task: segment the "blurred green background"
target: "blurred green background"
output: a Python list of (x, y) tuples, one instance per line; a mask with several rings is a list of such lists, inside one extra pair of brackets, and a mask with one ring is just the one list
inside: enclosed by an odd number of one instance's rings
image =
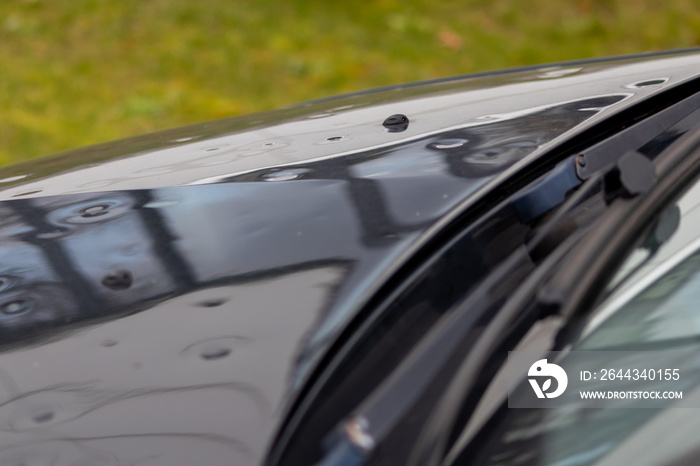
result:
[(309, 99), (385, 85), (514, 66), (700, 45), (700, 1), (688, 0), (513, 0), (431, 1), (387, 0), (373, 1), (159, 0), (0, 0), (0, 165), (88, 144), (196, 122), (269, 109)]

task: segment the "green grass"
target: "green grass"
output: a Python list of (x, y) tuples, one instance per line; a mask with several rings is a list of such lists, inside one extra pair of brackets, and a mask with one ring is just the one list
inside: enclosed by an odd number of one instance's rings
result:
[(632, 53), (700, 45), (700, 2), (691, 0), (577, 0), (482, 0), (439, 2), (424, 0), (335, 1), (201, 0), (0, 0), (0, 165), (83, 145), (196, 122), (269, 109), (310, 99), (372, 87), (492, 69), (581, 58)]

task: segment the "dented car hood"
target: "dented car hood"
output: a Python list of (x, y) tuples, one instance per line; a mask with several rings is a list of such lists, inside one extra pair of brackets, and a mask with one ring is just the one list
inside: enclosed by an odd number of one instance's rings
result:
[[(448, 217), (471, 205), (508, 176), (573, 137), (640, 101), (700, 75), (700, 53), (678, 53), (578, 63), (448, 79), (366, 92), (94, 146), (3, 169), (0, 173), (0, 448), (0, 464), (77, 465), (252, 465), (260, 462), (285, 410), (332, 341), (378, 289)], [(406, 128), (387, 128), (381, 123), (398, 113), (410, 120)]]

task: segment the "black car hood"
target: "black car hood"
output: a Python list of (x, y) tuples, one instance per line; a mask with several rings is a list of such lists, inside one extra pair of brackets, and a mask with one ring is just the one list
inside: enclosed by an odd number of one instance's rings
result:
[[(50, 465), (203, 465), (258, 464), (287, 405), (328, 346), (372, 294), (447, 216), (498, 183), (500, 179), (589, 127), (647, 97), (699, 75), (697, 51), (660, 56), (574, 64), (478, 77), (467, 77), (358, 94), (249, 117), (226, 120), (88, 148), (3, 170), (0, 194), (0, 408), (0, 463)], [(392, 132), (381, 126), (386, 116), (402, 112), (411, 120), (406, 131)]]

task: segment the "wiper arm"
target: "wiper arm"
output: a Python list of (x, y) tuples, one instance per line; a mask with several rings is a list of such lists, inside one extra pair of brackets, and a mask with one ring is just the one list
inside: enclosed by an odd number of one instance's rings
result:
[(618, 162), (619, 158), (632, 148), (640, 149), (672, 127), (677, 126), (682, 122), (684, 127), (696, 127), (700, 120), (700, 94), (695, 94), (661, 111), (654, 115), (639, 122), (582, 152), (578, 157), (577, 170), (577, 175), (580, 179), (585, 180), (596, 174), (607, 170)]

